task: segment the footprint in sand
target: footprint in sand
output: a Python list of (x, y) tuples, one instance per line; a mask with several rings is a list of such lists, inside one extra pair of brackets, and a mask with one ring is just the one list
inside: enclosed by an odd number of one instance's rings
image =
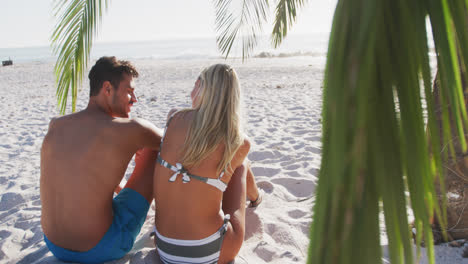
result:
[(274, 186), (271, 182), (267, 181), (261, 181), (257, 182), (257, 184), (258, 188), (262, 189), (265, 193), (269, 193), (269, 194), (273, 192), (274, 188)]
[(295, 121), (303, 121), (303, 118), (293, 117), (295, 118), (290, 118), (286, 119), (286, 122)]
[(4, 195), (3, 193), (0, 203), (0, 211), (6, 211), (20, 204), (26, 202), (21, 194), (13, 193), (5, 193)]
[(36, 186), (33, 184), (23, 184), (20, 186), (21, 190), (25, 190)]
[(311, 152), (317, 154), (321, 154), (321, 150), (320, 148), (312, 147), (306, 147), (305, 150), (309, 152)]
[(290, 132), (295, 135), (300, 135), (298, 136), (303, 135), (304, 135), (310, 132), (309, 130), (299, 130), (295, 131)]
[[(16, 182), (12, 181), (10, 181), (7, 187), (7, 189), (9, 189), (15, 186), (16, 186)], [(0, 210), (1, 212), (1, 208)], [(2, 201), (3, 203), (3, 200)]]
[(267, 159), (271, 159), (275, 158), (275, 154), (271, 151), (255, 151), (251, 153), (250, 152), (249, 156), (248, 156), (251, 161), (261, 161)]
[(255, 176), (264, 176), (271, 177), (278, 174), (281, 170), (281, 169), (270, 168), (260, 167), (252, 167), (252, 170)]
[(257, 212), (252, 208), (248, 208), (246, 212), (245, 226), (245, 230), (244, 241), (245, 241), (252, 237), (256, 234), (262, 234), (263, 232), (263, 227), (262, 222)]
[(266, 233), (271, 236), (272, 235), (277, 232), (277, 224), (271, 223), (265, 225), (265, 233)]
[(257, 255), (259, 257), (265, 261), (267, 262), (271, 262), (273, 259), (273, 258), (277, 257), (276, 251), (277, 253), (278, 249), (270, 245), (266, 242), (265, 241), (261, 241), (254, 250), (254, 251)]
[(318, 177), (319, 171), (319, 169), (317, 168), (313, 168), (308, 171), (310, 174), (315, 176)]
[(11, 145), (5, 144), (1, 145), (0, 146), (1, 148), (10, 149), (12, 148)]
[(302, 176), (304, 176), (296, 171), (288, 171), (290, 172), (285, 172), (286, 174), (292, 177), (293, 177), (297, 178)]
[(14, 215), (16, 213), (21, 210), (18, 208), (14, 208), (10, 210), (2, 213), (0, 215), (0, 220), (3, 220), (3, 218)]
[(290, 111), (300, 110), (304, 110), (306, 108), (299, 106), (291, 108), (287, 109)]
[(297, 219), (303, 217), (307, 214), (307, 212), (297, 209), (293, 209), (295, 210), (288, 211), (288, 215), (292, 218)]
[[(265, 232), (276, 242), (280, 244), (294, 245), (295, 238), (294, 238), (290, 232), (289, 227), (271, 223), (266, 225)], [(278, 252), (279, 253), (284, 252), (279, 255), (279, 257), (283, 258), (284, 257), (298, 258), (299, 257), (293, 255), (292, 253), (288, 251), (284, 251), (284, 249), (276, 248), (275, 255), (270, 255), (273, 259), (273, 256), (278, 256)], [(268, 249), (270, 248), (266, 245), (261, 245), (266, 248), (264, 249)], [(257, 246), (258, 250), (259, 246)]]
[(289, 251), (287, 251), (280, 255), (281, 258), (289, 258), (293, 261), (297, 262), (301, 259), (299, 257), (295, 256)]
[(265, 140), (260, 138), (256, 138), (255, 140), (255, 144), (260, 146), (264, 144), (265, 142)]
[(11, 234), (11, 232), (6, 230), (1, 230), (0, 233), (0, 239), (2, 239), (2, 240), (10, 236)]
[(261, 123), (262, 122), (264, 118), (262, 117), (256, 120), (250, 120), (249, 123)]
[(278, 178), (276, 179), (272, 179), (271, 182), (284, 186), (290, 193), (297, 197), (307, 197), (311, 195), (315, 192), (316, 183), (313, 181), (305, 179), (285, 178)]
[(300, 143), (299, 143), (293, 146), (294, 149), (297, 150), (302, 148), (306, 145), (302, 142)]
[(310, 226), (311, 222), (309, 220), (307, 221), (301, 222), (300, 227), (300, 228), (303, 233), (303, 234), (308, 235), (310, 234)]
[(291, 164), (293, 165), (286, 166), (285, 169), (288, 170), (294, 171), (302, 167), (300, 166), (302, 165), (296, 164)]
[(319, 136), (312, 136), (314, 137), (309, 137), (303, 138), (306, 140), (312, 142), (317, 142), (315, 141), (320, 142), (321, 142), (321, 137)]
[(37, 226), (31, 229), (32, 235), (28, 235), (23, 238), (23, 239), (27, 240), (27, 242), (23, 244), (23, 246), (21, 250), (23, 250), (30, 247), (31, 245), (35, 244), (43, 239), (43, 234), (41, 228), (39, 227), (40, 225)]
[(27, 230), (35, 226), (38, 226), (40, 223), (40, 221), (26, 220), (24, 221), (17, 221), (14, 225), (15, 228), (18, 228), (23, 230)]

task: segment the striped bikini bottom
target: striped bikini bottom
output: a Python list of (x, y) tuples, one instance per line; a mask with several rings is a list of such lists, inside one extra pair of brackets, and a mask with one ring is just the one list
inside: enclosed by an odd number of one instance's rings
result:
[(199, 240), (185, 240), (168, 238), (163, 236), (157, 231), (156, 227), (153, 228), (156, 236), (156, 246), (162, 262), (166, 264), (181, 263), (191, 263), (198, 264), (204, 263), (208, 264), (217, 263), (218, 259), (219, 259), (221, 247), (230, 217), (230, 215), (225, 215), (224, 219), (224, 223), (219, 229), (219, 230), (210, 236)]

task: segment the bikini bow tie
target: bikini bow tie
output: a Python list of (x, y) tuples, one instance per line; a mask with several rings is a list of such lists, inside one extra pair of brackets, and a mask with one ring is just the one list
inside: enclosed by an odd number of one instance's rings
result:
[(168, 181), (173, 182), (176, 180), (177, 176), (177, 175), (181, 174), (182, 175), (182, 179), (183, 183), (185, 183), (190, 182), (190, 178), (187, 174), (187, 170), (181, 165), (183, 164), (177, 163), (176, 164), (175, 168), (170, 168), (175, 172)]

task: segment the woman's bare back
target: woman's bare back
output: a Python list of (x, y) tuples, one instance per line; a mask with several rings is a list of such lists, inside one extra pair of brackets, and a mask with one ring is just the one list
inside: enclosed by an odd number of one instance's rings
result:
[[(224, 214), (221, 210), (221, 203), (223, 196), (223, 192), (213, 186), (199, 180), (193, 179), (185, 183), (182, 180), (182, 175), (179, 174), (174, 182), (168, 180), (176, 173), (158, 163), (155, 169), (154, 189), (156, 205), (156, 225), (160, 233), (165, 236), (178, 239), (199, 239), (213, 234), (223, 223)], [(186, 112), (176, 114), (169, 123), (163, 143), (161, 154), (162, 159), (175, 166), (179, 163), (182, 156), (181, 154), (185, 140), (186, 134), (189, 128), (192, 116), (191, 112)], [(222, 156), (224, 150), (224, 146), (220, 144), (210, 155), (199, 163), (196, 167), (186, 168), (190, 174), (213, 179), (218, 179), (219, 175), (216, 170)], [(227, 171), (220, 179), (227, 184), (231, 177), (232, 172)]]

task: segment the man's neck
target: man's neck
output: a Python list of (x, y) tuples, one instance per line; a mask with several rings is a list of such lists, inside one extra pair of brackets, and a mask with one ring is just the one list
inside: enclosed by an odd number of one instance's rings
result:
[(109, 107), (106, 107), (105, 104), (104, 104), (97, 99), (99, 98), (90, 97), (90, 99), (88, 103), (88, 105), (85, 110), (87, 112), (89, 112), (97, 114), (104, 114), (109, 116), (112, 117), (111, 111), (110, 111)]

